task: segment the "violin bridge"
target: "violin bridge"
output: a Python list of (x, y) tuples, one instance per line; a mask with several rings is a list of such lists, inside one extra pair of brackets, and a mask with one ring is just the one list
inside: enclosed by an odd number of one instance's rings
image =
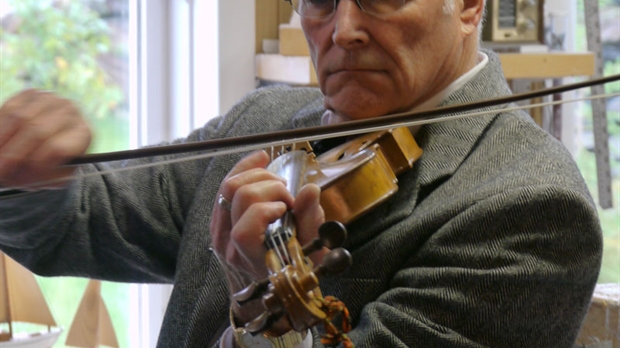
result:
[(265, 150), (270, 156), (271, 161), (286, 153), (293, 151), (301, 150), (307, 153), (311, 153), (313, 150), (311, 144), (307, 141), (300, 142), (279, 146), (272, 146)]

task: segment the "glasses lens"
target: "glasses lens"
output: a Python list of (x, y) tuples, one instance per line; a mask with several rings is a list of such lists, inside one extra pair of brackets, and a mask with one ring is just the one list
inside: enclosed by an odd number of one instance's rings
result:
[[(312, 18), (324, 18), (329, 16), (334, 12), (339, 0), (290, 0), (293, 8), (301, 17)], [(392, 13), (401, 9), (407, 0), (355, 0), (364, 12), (379, 15)]]
[(294, 10), (302, 17), (313, 18), (323, 18), (331, 15), (334, 11), (336, 0), (290, 0)]
[(360, 6), (364, 12), (375, 14), (388, 14), (399, 10), (404, 4), (406, 0), (357, 0)]

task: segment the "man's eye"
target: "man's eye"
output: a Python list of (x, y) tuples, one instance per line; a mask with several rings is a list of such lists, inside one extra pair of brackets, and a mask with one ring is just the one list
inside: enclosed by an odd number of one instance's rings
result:
[(332, 6), (334, 2), (334, 0), (306, 0), (304, 1), (307, 5), (308, 6), (321, 7)]

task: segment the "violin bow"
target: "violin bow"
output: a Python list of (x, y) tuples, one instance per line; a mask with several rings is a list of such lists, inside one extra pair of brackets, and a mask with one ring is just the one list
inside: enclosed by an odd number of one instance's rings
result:
[[(605, 77), (502, 97), (462, 104), (441, 107), (425, 111), (399, 113), (361, 120), (357, 120), (341, 123), (228, 138), (215, 139), (197, 142), (156, 146), (127, 150), (82, 155), (67, 162), (65, 166), (72, 166), (158, 156), (197, 152), (203, 152), (198, 155), (189, 155), (184, 158), (100, 171), (96, 173), (83, 174), (70, 177), (31, 184), (33, 187), (72, 179), (99, 176), (116, 172), (143, 168), (192, 160), (265, 148), (271, 146), (281, 146), (293, 143), (360, 134), (404, 126), (420, 125), (449, 120), (486, 115), (499, 110), (493, 109), (469, 113), (468, 112), (561, 93), (613, 82), (620, 81), (620, 74)], [(616, 93), (606, 95), (559, 101), (508, 108), (504, 107), (503, 111), (519, 110), (548, 105), (554, 105), (598, 98), (606, 98), (620, 94)], [(10, 188), (0, 188), (0, 196), (11, 195), (22, 191)]]
[[(253, 146), (277, 142), (290, 143), (299, 141), (308, 138), (321, 139), (345, 135), (365, 133), (372, 130), (386, 129), (405, 124), (426, 124), (438, 121), (450, 114), (455, 114), (507, 104), (566, 92), (611, 82), (620, 81), (620, 74), (590, 80), (491, 99), (463, 104), (441, 107), (425, 111), (399, 113), (361, 120), (357, 120), (341, 123), (258, 134), (229, 138), (216, 139), (189, 143), (158, 146), (112, 152), (89, 154), (71, 160), (65, 165), (77, 165), (176, 154), (203, 151), (227, 152), (222, 150), (245, 146)], [(462, 115), (459, 117), (471, 117), (490, 113), (486, 111), (469, 115)], [(561, 103), (566, 103), (571, 101), (562, 101)], [(230, 153), (239, 151), (227, 151)], [(529, 108), (526, 106), (519, 109)]]

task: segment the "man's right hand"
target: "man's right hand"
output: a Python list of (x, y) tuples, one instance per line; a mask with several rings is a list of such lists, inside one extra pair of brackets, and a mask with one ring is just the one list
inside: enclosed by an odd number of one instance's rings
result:
[(71, 101), (59, 97), (49, 92), (31, 89), (19, 93), (9, 99), (0, 108), (0, 187), (25, 189), (58, 188), (65, 186), (68, 181), (62, 179), (72, 176), (76, 167), (61, 166), (70, 160), (84, 154), (91, 143), (91, 132), (90, 128), (78, 109)]

